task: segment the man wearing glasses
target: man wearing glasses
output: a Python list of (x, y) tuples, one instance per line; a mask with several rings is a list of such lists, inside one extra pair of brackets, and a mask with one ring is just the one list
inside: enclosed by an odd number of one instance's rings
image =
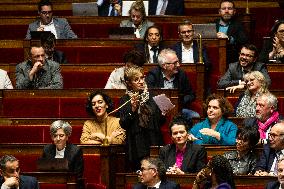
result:
[(0, 185), (1, 189), (19, 189), (17, 188), (24, 189), (39, 189), (38, 181), (33, 177), (20, 175), (20, 173), (19, 160), (14, 157), (15, 156), (9, 155), (4, 155), (4, 156), (0, 158)]
[(141, 161), (141, 169), (137, 171), (139, 179), (141, 183), (134, 185), (133, 189), (179, 189), (180, 187), (179, 185), (173, 182), (166, 179), (166, 168), (164, 164), (160, 159), (156, 158), (146, 158)]
[(244, 75), (249, 72), (254, 71), (260, 71), (264, 76), (266, 80), (268, 85), (270, 85), (271, 81), (265, 64), (260, 62), (256, 62), (258, 56), (257, 55), (257, 49), (254, 45), (250, 44), (245, 44), (242, 48), (239, 55), (239, 60), (240, 61), (229, 64), (228, 70), (226, 72), (220, 79), (217, 84), (218, 88), (222, 88), (227, 90), (231, 89), (227, 87), (231, 87), (234, 86), (243, 85), (242, 86), (246, 84), (243, 78)]
[(70, 39), (77, 38), (77, 36), (72, 30), (66, 19), (62, 18), (53, 18), (53, 7), (52, 3), (48, 0), (41, 0), (38, 4), (38, 13), (40, 17), (40, 19), (30, 24), (26, 35), (26, 39), (31, 39), (31, 31), (49, 31), (55, 35), (56, 39)]
[(269, 144), (264, 145), (263, 153), (262, 154), (256, 167), (256, 171), (254, 175), (257, 176), (266, 176), (268, 175), (277, 176), (277, 161), (283, 158), (284, 152), (284, 122), (280, 120), (280, 122), (274, 125), (271, 129), (268, 135), (269, 140)]
[(216, 23), (217, 35), (218, 38), (224, 38), (228, 39), (229, 43), (228, 47), (227, 48), (227, 63), (229, 63), (237, 61), (238, 54), (238, 50), (240, 47), (248, 42), (248, 38), (241, 23), (237, 21), (235, 17), (236, 11), (234, 3), (232, 0), (221, 0), (219, 11), (220, 19), (217, 19)]

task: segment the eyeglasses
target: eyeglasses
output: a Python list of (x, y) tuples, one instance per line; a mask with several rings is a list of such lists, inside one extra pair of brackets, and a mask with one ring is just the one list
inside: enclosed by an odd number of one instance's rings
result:
[(40, 13), (44, 15), (52, 14), (52, 11), (41, 11)]
[(177, 61), (170, 63), (164, 63), (167, 64), (171, 64), (178, 65), (180, 63), (178, 59)]
[(152, 169), (156, 169), (151, 167), (150, 168), (146, 168), (142, 167), (141, 169), (136, 171), (136, 174), (141, 174), (145, 171)]
[(184, 35), (187, 33), (193, 33), (195, 31), (193, 30), (188, 30), (186, 31), (182, 31), (180, 32), (183, 36)]
[(240, 56), (245, 56), (246, 57), (253, 58), (255, 56), (253, 55), (242, 53), (240, 53)]
[(284, 134), (278, 134), (272, 133), (268, 133), (268, 137), (272, 139), (274, 139), (276, 137), (283, 136)]

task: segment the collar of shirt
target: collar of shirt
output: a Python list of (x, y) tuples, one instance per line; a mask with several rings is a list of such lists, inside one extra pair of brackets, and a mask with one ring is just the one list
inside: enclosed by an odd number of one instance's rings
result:
[(190, 44), (192, 45), (188, 48), (185, 47), (183, 43), (181, 43), (182, 51), (184, 52), (188, 52), (193, 51), (193, 43)]
[(158, 189), (160, 187), (161, 181), (160, 181), (153, 186), (156, 187)]
[(221, 19), (220, 18), (219, 25), (219, 26), (224, 27), (228, 27), (231, 22), (232, 21), (230, 21), (226, 23)]
[(63, 148), (63, 149), (59, 151), (56, 147), (56, 153), (55, 158), (64, 158), (65, 149), (67, 148)]
[(47, 26), (55, 25), (54, 24), (53, 17), (51, 21), (51, 22), (45, 25), (41, 23), (43, 22), (40, 21), (40, 25)]
[(164, 79), (165, 80), (171, 82), (173, 82), (174, 78), (175, 80), (175, 75), (172, 76), (174, 77), (172, 77), (168, 80), (166, 77), (166, 76), (163, 72), (162, 70), (162, 75)]

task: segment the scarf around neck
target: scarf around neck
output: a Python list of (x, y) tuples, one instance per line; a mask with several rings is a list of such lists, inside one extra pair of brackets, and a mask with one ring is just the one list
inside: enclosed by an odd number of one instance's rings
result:
[(270, 118), (264, 123), (260, 122), (262, 121), (257, 120), (259, 133), (260, 133), (260, 138), (262, 139), (266, 139), (266, 133), (267, 129), (271, 126), (271, 124), (279, 120), (279, 114), (276, 110), (275, 112), (273, 112)]

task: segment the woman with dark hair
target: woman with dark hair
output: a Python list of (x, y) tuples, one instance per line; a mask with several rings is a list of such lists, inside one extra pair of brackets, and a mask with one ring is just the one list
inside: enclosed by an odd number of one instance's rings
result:
[(126, 130), (126, 152), (128, 156), (128, 165), (130, 165), (128, 168), (133, 171), (139, 170), (140, 165), (140, 161), (144, 158), (150, 155), (150, 146), (154, 145), (159, 146), (163, 145), (163, 141), (162, 134), (160, 130), (161, 122), (163, 117), (159, 109), (148, 90), (144, 77), (143, 68), (139, 67), (130, 67), (125, 70), (125, 74), (124, 76), (127, 88), (126, 93), (120, 100), (120, 104), (124, 105), (120, 111), (120, 124), (122, 128)]
[(284, 21), (282, 18), (281, 20), (277, 20), (271, 30), (270, 37), (270, 39), (265, 39), (264, 42), (263, 47), (260, 54), (259, 59), (260, 62), (269, 63), (269, 62), (274, 63), (284, 63)]
[(140, 38), (142, 39), (144, 37), (146, 29), (150, 26), (152, 26), (154, 23), (146, 19), (146, 14), (144, 4), (142, 0), (136, 0), (136, 1), (132, 3), (132, 4), (129, 11), (129, 15), (130, 19), (121, 21), (120, 26), (121, 27), (132, 27), (136, 30), (135, 31), (136, 38)]
[(254, 171), (258, 158), (258, 157), (255, 151), (254, 151), (257, 144), (260, 138), (260, 135), (257, 129), (253, 127), (243, 126), (245, 127), (240, 128), (237, 133), (236, 146), (236, 150), (234, 151), (226, 152), (224, 155), (225, 158), (227, 158), (231, 165), (233, 169), (234, 174), (239, 175), (245, 175), (252, 174)]
[(83, 128), (82, 134), (80, 139), (81, 143), (86, 144), (102, 144), (105, 139), (107, 139), (109, 144), (120, 144), (124, 143), (125, 137), (125, 132), (120, 126), (119, 122), (119, 118), (114, 117), (107, 114), (115, 108), (110, 97), (100, 91), (96, 91), (89, 96), (87, 100), (86, 111), (94, 119), (85, 121)]
[(232, 111), (232, 107), (228, 100), (224, 97), (213, 94), (207, 98), (205, 105), (205, 109), (207, 110), (207, 118), (203, 121), (193, 126), (190, 132), (189, 140), (193, 141), (197, 144), (208, 144), (231, 145), (235, 145), (236, 141), (237, 126), (227, 118)]
[(221, 155), (216, 155), (212, 157), (212, 159), (208, 162), (207, 166), (198, 173), (194, 182), (193, 185), (192, 189), (213, 189), (211, 188), (218, 189), (235, 189), (235, 185), (233, 176), (234, 176), (232, 167), (227, 159)]

